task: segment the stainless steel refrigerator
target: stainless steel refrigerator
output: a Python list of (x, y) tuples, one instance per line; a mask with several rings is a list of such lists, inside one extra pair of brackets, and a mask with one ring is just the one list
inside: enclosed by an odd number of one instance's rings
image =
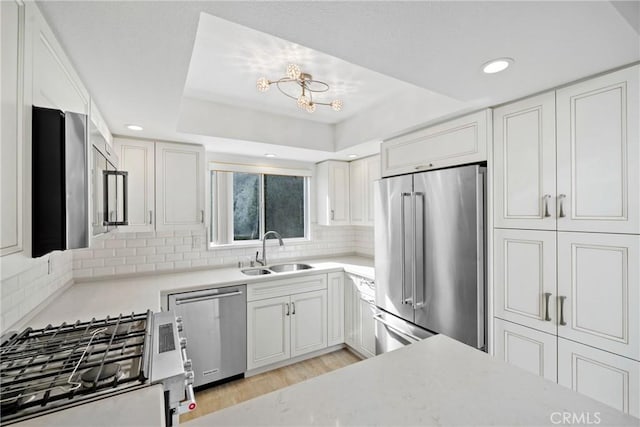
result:
[(376, 183), (375, 200), (375, 252), (376, 306), (382, 310), (376, 317), (377, 352), (381, 353), (394, 348), (394, 342), (409, 343), (434, 333), (441, 333), (472, 346), (484, 350), (486, 340), (485, 287), (485, 167), (471, 165), (381, 179)]

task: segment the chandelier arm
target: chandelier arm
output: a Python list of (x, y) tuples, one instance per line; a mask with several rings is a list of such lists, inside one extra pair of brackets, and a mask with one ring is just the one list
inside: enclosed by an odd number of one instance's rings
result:
[(284, 95), (292, 99), (297, 100), (298, 98), (287, 93), (280, 87), (280, 83), (290, 82), (296, 80), (286, 78), (275, 81), (274, 82), (274, 83), (280, 92)]

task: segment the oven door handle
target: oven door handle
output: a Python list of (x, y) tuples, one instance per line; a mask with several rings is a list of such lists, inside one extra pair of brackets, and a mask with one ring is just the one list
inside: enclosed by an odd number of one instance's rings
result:
[(204, 301), (214, 299), (216, 299), (233, 296), (240, 295), (242, 294), (242, 291), (236, 291), (232, 292), (211, 294), (195, 297), (176, 298), (175, 303), (177, 305), (188, 303)]
[(195, 398), (194, 390), (193, 388), (193, 384), (186, 385), (186, 400), (179, 403), (178, 410), (179, 414), (187, 413), (196, 409), (197, 405)]
[(374, 320), (383, 324), (389, 329), (394, 332), (408, 339), (411, 343), (418, 342), (422, 339), (414, 335), (407, 332), (403, 331), (392, 325), (383, 319), (381, 313), (372, 316)]

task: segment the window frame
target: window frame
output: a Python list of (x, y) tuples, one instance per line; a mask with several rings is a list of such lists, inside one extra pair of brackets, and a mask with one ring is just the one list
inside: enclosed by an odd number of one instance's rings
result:
[(304, 169), (294, 169), (274, 167), (214, 163), (209, 163), (209, 191), (211, 212), (208, 237), (209, 242), (208, 247), (212, 249), (228, 247), (254, 247), (262, 244), (261, 239), (243, 240), (234, 240), (233, 221), (233, 173), (247, 173), (259, 175), (259, 235), (263, 236), (265, 232), (270, 230), (265, 230), (265, 193), (264, 189), (265, 181), (265, 175), (294, 176), (303, 178), (304, 218), (304, 237), (298, 237), (282, 238), (285, 243), (303, 243), (311, 241), (311, 217), (310, 213), (311, 205), (311, 171)]

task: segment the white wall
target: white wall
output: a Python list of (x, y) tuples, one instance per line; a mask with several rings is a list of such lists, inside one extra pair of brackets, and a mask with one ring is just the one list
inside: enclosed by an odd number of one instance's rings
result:
[(334, 129), (333, 125), (286, 117), (281, 115), (267, 113), (259, 111), (213, 103), (208, 101), (185, 97), (182, 101), (177, 130), (185, 133), (251, 141), (324, 151), (334, 151)]

